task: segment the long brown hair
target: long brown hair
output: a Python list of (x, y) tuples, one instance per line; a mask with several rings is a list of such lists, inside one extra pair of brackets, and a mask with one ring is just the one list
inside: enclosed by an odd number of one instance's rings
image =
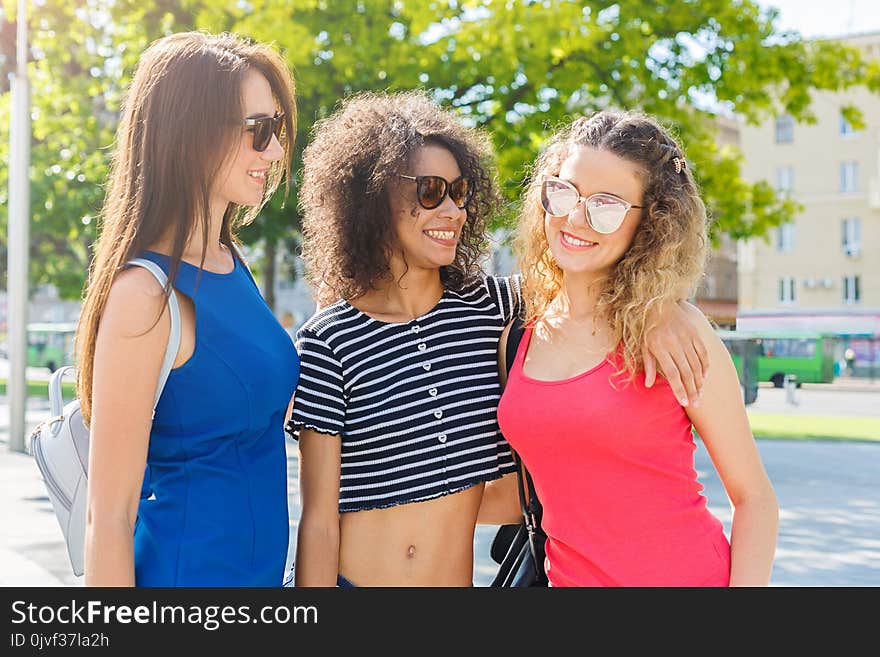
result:
[(251, 222), (284, 178), (286, 194), (296, 113), (292, 75), (281, 56), (268, 45), (253, 43), (232, 34), (211, 35), (200, 31), (175, 34), (155, 41), (142, 54), (124, 102), (108, 175), (106, 196), (101, 216), (101, 234), (97, 241), (76, 338), (78, 394), (86, 423), (91, 415), (93, 363), (97, 330), (112, 285), (125, 263), (162, 238), (172, 236), (167, 297), (189, 238), (201, 226), (203, 236), (201, 266), (207, 252), (211, 182), (242, 136), (243, 108), (241, 94), (243, 76), (252, 69), (267, 78), (279, 109), (286, 114), (281, 142), (285, 157), (271, 166), (262, 205), (247, 207), (230, 204), (223, 217), (220, 240), (235, 254), (236, 228)]
[(682, 147), (654, 117), (636, 112), (602, 111), (590, 117), (579, 118), (557, 132), (536, 161), (525, 197), (518, 226), (517, 247), (521, 272), (525, 318), (541, 318), (562, 288), (563, 273), (553, 258), (545, 233), (541, 191), (543, 175), (557, 175), (573, 147), (582, 146), (610, 152), (638, 166), (644, 188), (642, 217), (629, 248), (604, 282), (596, 312), (611, 325), (615, 344), (623, 342), (624, 369), (633, 375), (643, 369), (642, 347), (651, 311), (661, 304), (677, 300), (695, 286), (703, 272), (707, 254), (707, 220), (705, 207), (686, 161)]

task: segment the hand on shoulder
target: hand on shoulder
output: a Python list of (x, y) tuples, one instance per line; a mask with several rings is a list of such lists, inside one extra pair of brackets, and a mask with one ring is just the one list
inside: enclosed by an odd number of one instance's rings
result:
[(683, 301), (678, 303), (684, 312), (687, 318), (703, 340), (709, 349), (710, 342), (718, 343), (724, 349), (723, 344), (717, 334), (716, 328), (708, 317), (695, 305), (687, 301)]

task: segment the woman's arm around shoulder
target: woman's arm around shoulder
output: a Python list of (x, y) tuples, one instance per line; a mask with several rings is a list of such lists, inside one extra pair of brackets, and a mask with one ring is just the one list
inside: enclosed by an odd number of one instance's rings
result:
[(85, 561), (85, 584), (91, 586), (134, 586), (133, 534), (147, 456), (154, 400), (160, 370), (170, 333), (170, 317), (162, 288), (150, 272), (137, 266), (120, 273), (112, 285), (97, 333), (94, 354), (92, 412), (90, 427), (89, 475)]
[(689, 406), (686, 410), (710, 457), (733, 507), (733, 518), (731, 528), (731, 586), (760, 586), (769, 584), (777, 540), (778, 524), (778, 502), (751, 431), (736, 370), (728, 351), (710, 324), (698, 309), (689, 306), (689, 313), (695, 321), (705, 345), (711, 367), (704, 381), (702, 402), (699, 407)]
[(645, 384), (648, 388), (654, 384), (658, 368), (668, 382), (676, 397), (683, 406), (699, 405), (702, 386), (709, 364), (698, 322), (706, 320), (697, 308), (685, 301), (673, 303), (667, 303), (653, 310), (649, 318), (649, 327), (645, 335), (644, 356)]
[(340, 532), (339, 523), (339, 499), (341, 460), (341, 436), (333, 436), (303, 427), (299, 431), (299, 481), (302, 511), (298, 527), (294, 570), (295, 586), (310, 586), (331, 587), (336, 585), (339, 566)]

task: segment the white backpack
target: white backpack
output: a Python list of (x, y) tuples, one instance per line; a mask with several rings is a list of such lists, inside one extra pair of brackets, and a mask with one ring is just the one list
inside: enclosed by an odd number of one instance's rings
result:
[[(61, 382), (65, 374), (74, 372), (74, 367), (63, 367), (53, 373), (49, 383), (48, 392), (51, 411), (50, 417), (35, 428), (30, 437), (30, 449), (42, 476), (50, 499), (63, 533), (74, 574), (78, 576), (83, 575), (83, 559), (87, 493), (89, 430), (84, 423), (78, 399), (64, 405)], [(171, 331), (159, 378), (153, 407), (154, 412), (178, 352), (181, 330), (178, 302), (172, 287), (168, 301), (171, 318)], [(151, 261), (138, 258), (128, 264), (144, 267), (149, 270), (164, 288), (168, 279), (160, 267)]]

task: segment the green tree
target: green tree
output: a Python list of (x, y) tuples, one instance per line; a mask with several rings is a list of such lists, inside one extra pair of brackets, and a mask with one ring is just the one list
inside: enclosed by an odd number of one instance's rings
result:
[[(778, 32), (775, 11), (764, 11), (750, 0), (683, 0), (651, 4), (627, 0), (616, 2), (457, 0), (360, 0), (351, 3), (326, 0), (155, 0), (145, 3), (139, 0), (44, 0), (31, 15), (34, 140), (32, 151), (32, 281), (59, 283), (65, 297), (79, 294), (103, 192), (102, 185), (121, 96), (140, 52), (155, 38), (182, 29), (228, 30), (277, 44), (295, 73), (299, 113), (295, 171), (315, 120), (327, 115), (341, 97), (358, 90), (427, 88), (460, 112), (464, 120), (489, 130), (498, 154), (499, 176), (511, 205), (496, 224), (510, 224), (525, 173), (551, 130), (575, 116), (608, 107), (640, 109), (658, 116), (680, 136), (714, 221), (713, 232), (737, 238), (766, 235), (771, 227), (789, 220), (798, 209), (791, 201), (777, 197), (766, 182), (749, 183), (740, 176), (741, 153), (717, 142), (717, 113), (736, 114), (753, 123), (785, 111), (800, 121), (813, 121), (809, 103), (814, 90), (842, 90), (861, 83), (880, 93), (878, 64), (864, 62), (855, 50), (832, 41), (805, 41), (798, 35)], [(285, 203), (279, 193), (241, 237), (263, 255), (258, 270), (271, 305), (276, 251), (293, 251), (298, 243), (297, 174)], [(8, 36), (14, 1), (4, 0), (0, 34)], [(0, 87), (0, 129), (7, 130), (9, 94)], [(6, 216), (6, 170), (0, 167), (0, 220)], [(0, 134), (0, 160), (8, 162), (8, 134)], [(857, 107), (846, 110), (855, 127), (862, 121)], [(8, 68), (6, 43), (0, 50), (0, 69)], [(5, 243), (5, 223), (0, 223), (0, 251)]]
[[(33, 141), (31, 151), (31, 170), (30, 277), (32, 284), (54, 283), (65, 298), (77, 298), (82, 290), (104, 192), (103, 187), (124, 87), (137, 56), (136, 46), (147, 44), (144, 25), (132, 30), (113, 22), (107, 3), (95, 1), (80, 3), (52, 0), (31, 7), (29, 19), (29, 45), (33, 60), (29, 65)], [(4, 93), (0, 102), (0, 122), (3, 132), (0, 149), (3, 161), (8, 161), (9, 93)], [(5, 166), (0, 172), (0, 213), (6, 218), (7, 172)], [(3, 4), (4, 16), (14, 15), (15, 2), (7, 1)], [(0, 240), (5, 244), (5, 219)]]
[[(179, 3), (157, 0), (136, 17), (116, 15), (117, 4), (101, 0), (73, 3), (60, 0), (30, 4), (29, 29), (32, 132), (31, 169), (30, 277), (32, 284), (53, 283), (64, 298), (77, 298), (82, 291), (104, 194), (104, 183), (123, 94), (140, 51), (155, 37), (186, 25), (187, 12), (179, 10)], [(0, 102), (0, 158), (8, 162), (9, 93), (3, 93)], [(3, 220), (0, 241), (5, 247), (7, 169), (0, 169), (0, 216)], [(3, 17), (15, 16), (15, 0), (6, 0), (2, 6)], [(14, 53), (14, 44), (0, 49), (1, 54)], [(14, 28), (5, 28), (0, 33), (14, 35)], [(0, 25), (12, 23), (0, 17)], [(1, 263), (5, 277), (6, 260)], [(12, 68), (7, 55), (6, 66)]]
[(817, 89), (837, 90), (865, 82), (868, 70), (856, 51), (834, 42), (807, 42), (795, 34), (780, 34), (774, 25), (777, 13), (761, 11), (753, 1), (689, 0), (678, 2), (646, 3), (629, 0), (617, 2), (573, 2), (565, 0), (502, 3), (489, 1), (465, 2), (464, 17), (451, 35), (443, 66), (431, 69), (431, 84), (446, 90), (450, 102), (492, 132), (509, 196), (513, 200), (520, 191), (519, 183), (550, 128), (573, 117), (606, 108), (640, 109), (658, 116), (680, 136), (715, 223), (712, 234), (728, 233), (735, 238), (766, 234), (770, 228), (788, 220), (797, 209), (791, 201), (777, 198), (765, 182), (749, 184), (740, 177), (741, 154), (734, 148), (717, 144), (717, 113), (737, 114), (754, 123), (784, 110), (803, 122), (813, 120), (809, 106), (810, 94)]
[[(282, 242), (286, 253), (295, 253), (299, 245), (300, 216), (296, 200), (301, 164), (302, 149), (308, 141), (314, 121), (330, 113), (340, 98), (357, 91), (384, 89), (404, 89), (424, 86), (431, 63), (442, 52), (443, 43), (425, 44), (421, 37), (434, 22), (453, 17), (460, 11), (451, 5), (430, 5), (426, 3), (383, 0), (363, 0), (356, 2), (253, 0), (246, 9), (230, 10), (219, 3), (209, 3), (196, 17), (197, 26), (214, 31), (229, 30), (263, 41), (273, 42), (281, 49), (295, 75), (299, 116), (294, 165), (296, 176), (291, 182), (291, 196), (284, 204), (279, 194), (253, 224), (242, 231), (242, 239), (251, 244), (259, 244), (262, 250), (261, 267), (263, 291), (270, 305), (274, 305), (275, 256)], [(282, 275), (291, 276), (292, 268), (288, 267)]]

